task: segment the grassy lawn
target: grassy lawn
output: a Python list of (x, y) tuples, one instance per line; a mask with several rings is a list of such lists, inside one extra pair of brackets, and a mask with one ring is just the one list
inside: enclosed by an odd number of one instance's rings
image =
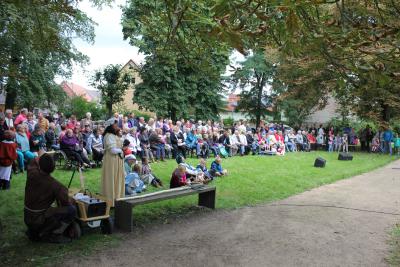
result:
[[(388, 163), (392, 160), (389, 156), (355, 153), (352, 162), (338, 161), (336, 153), (316, 152), (308, 153), (290, 153), (283, 157), (254, 156), (228, 158), (222, 162), (223, 167), (229, 170), (229, 176), (221, 178), (213, 182), (217, 187), (217, 200), (216, 204), (218, 209), (230, 209), (245, 206), (249, 206), (285, 198), (303, 191), (372, 170)], [(3, 226), (0, 238), (0, 255), (2, 255), (0, 262), (7, 265), (40, 265), (48, 263), (55, 263), (67, 255), (82, 255), (89, 254), (95, 248), (108, 247), (118, 243), (123, 234), (116, 234), (109, 236), (102, 235), (99, 230), (85, 235), (79, 240), (67, 245), (34, 244), (29, 242), (24, 233), (25, 227), (23, 220), (23, 208), (25, 176), (19, 175), (13, 178), (11, 191), (0, 191), (0, 219)], [(176, 216), (187, 213), (197, 202), (196, 196), (193, 196), (141, 206), (135, 209), (135, 219), (138, 226), (167, 220)], [(152, 165), (153, 170), (158, 177), (162, 179), (165, 185), (169, 185), (169, 177), (176, 164), (173, 160)], [(101, 169), (95, 169), (84, 173), (87, 188), (94, 192), (99, 192)], [(67, 186), (72, 171), (57, 170), (53, 175)], [(312, 167), (316, 156), (323, 156), (327, 161), (326, 168), (321, 169)], [(72, 187), (78, 187), (79, 183), (78, 175), (76, 175)], [(195, 158), (187, 161), (194, 165), (198, 162)], [(207, 166), (211, 164), (210, 158)]]
[(386, 259), (390, 266), (400, 266), (400, 224), (397, 224), (391, 234), (391, 238), (390, 243), (391, 249), (389, 257)]

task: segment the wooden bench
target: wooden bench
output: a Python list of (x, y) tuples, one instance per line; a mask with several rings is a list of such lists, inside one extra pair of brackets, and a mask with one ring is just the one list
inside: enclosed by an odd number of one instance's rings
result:
[(210, 208), (215, 209), (216, 186), (198, 185), (193, 186), (187, 186), (146, 194), (135, 196), (116, 199), (115, 204), (115, 226), (120, 229), (124, 231), (129, 231), (129, 232), (133, 230), (133, 208), (138, 205), (176, 198), (190, 195), (199, 194), (198, 205)]

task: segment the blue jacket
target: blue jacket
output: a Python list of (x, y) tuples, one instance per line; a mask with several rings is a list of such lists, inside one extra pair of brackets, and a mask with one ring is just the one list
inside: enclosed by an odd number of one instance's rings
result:
[(194, 147), (197, 143), (197, 138), (191, 131), (187, 136), (185, 142), (188, 147)]
[(385, 142), (391, 142), (393, 138), (393, 132), (390, 130), (386, 130), (383, 134), (383, 138)]
[(223, 172), (223, 168), (222, 168), (221, 164), (219, 164), (215, 161), (213, 161), (211, 165), (211, 168), (210, 169), (215, 171), (217, 172), (221, 172), (219, 173)]

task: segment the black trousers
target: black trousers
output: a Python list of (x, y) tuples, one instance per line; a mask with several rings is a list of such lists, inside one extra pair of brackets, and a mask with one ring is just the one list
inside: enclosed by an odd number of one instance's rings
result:
[(92, 149), (93, 155), (93, 160), (97, 162), (102, 161), (104, 154), (102, 151), (99, 151), (95, 149)]
[(83, 165), (83, 163), (90, 165), (90, 161), (83, 155), (82, 151), (65, 150), (66, 155), (71, 158), (72, 158), (76, 161), (81, 165)]
[(173, 149), (173, 156), (176, 160), (177, 155), (180, 154), (185, 158), (186, 158), (186, 146), (184, 146), (172, 145)]

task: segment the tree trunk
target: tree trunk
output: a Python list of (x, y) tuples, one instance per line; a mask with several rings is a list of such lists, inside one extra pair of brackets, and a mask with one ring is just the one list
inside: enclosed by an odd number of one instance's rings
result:
[(8, 109), (13, 109), (15, 105), (17, 94), (17, 90), (15, 78), (10, 78), (10, 79), (7, 84), (6, 89), (6, 93), (5, 108)]
[(384, 122), (389, 123), (391, 115), (390, 112), (390, 107), (387, 105), (383, 104), (382, 107), (382, 118)]
[(175, 123), (177, 118), (176, 117), (176, 112), (175, 108), (171, 107), (170, 110), (170, 116), (171, 120)]
[(256, 128), (260, 126), (261, 116), (262, 98), (263, 85), (262, 84), (262, 78), (260, 78), (255, 72), (257, 79), (257, 100), (256, 117)]
[(113, 106), (111, 102), (110, 102), (106, 104), (106, 106), (108, 113), (108, 117), (111, 118), (113, 116), (112, 111), (113, 113), (112, 106)]

